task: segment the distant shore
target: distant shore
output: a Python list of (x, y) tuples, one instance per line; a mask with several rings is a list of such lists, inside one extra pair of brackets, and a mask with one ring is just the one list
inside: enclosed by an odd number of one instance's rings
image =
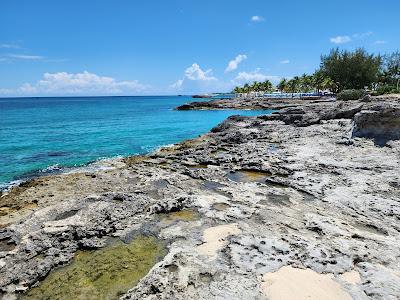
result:
[(315, 100), (308, 100), (293, 98), (289, 98), (275, 99), (259, 97), (236, 97), (238, 98), (221, 99), (217, 99), (205, 101), (196, 101), (187, 103), (176, 108), (178, 110), (209, 110), (230, 109), (234, 109), (265, 110), (277, 110), (289, 107), (300, 106), (307, 104), (312, 104), (324, 102), (330, 102), (335, 101), (335, 98), (329, 97), (321, 97), (321, 99)]

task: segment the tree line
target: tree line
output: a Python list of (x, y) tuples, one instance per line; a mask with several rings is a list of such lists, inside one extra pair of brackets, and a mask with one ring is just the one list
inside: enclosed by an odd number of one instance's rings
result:
[(391, 54), (383, 55), (370, 54), (363, 48), (356, 49), (355, 51), (342, 50), (336, 49), (332, 49), (328, 55), (322, 55), (320, 66), (312, 75), (305, 74), (288, 79), (283, 79), (275, 86), (268, 80), (261, 82), (256, 82), (235, 87), (233, 92), (238, 93), (261, 92), (271, 92), (277, 90), (288, 93), (303, 92), (318, 92), (328, 90), (334, 93), (338, 93), (344, 90), (355, 90), (368, 89), (377, 94), (392, 93), (400, 93), (400, 52), (397, 51)]

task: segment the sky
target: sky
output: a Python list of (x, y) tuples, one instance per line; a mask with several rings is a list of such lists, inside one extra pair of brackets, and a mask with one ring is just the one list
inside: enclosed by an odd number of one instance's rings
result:
[(248, 82), (270, 80), (275, 83), (282, 79), (313, 72), (318, 68), (321, 54), (328, 54), (331, 48), (350, 49), (362, 47), (371, 52), (383, 54), (393, 52), (400, 48), (400, 27), (398, 23), (400, 0), (338, 0), (332, 1), (310, 0), (245, 0), (148, 0), (144, 1), (124, 0), (0, 0), (0, 97), (19, 96), (141, 95), (188, 94), (229, 91), (235, 86)]

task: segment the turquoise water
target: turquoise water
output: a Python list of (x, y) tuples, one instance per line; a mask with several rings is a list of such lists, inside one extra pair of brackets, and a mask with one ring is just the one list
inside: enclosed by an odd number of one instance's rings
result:
[(40, 174), (40, 170), (59, 170), (65, 167), (80, 166), (99, 159), (124, 155), (146, 153), (158, 147), (178, 142), (186, 139), (195, 137), (206, 132), (229, 116), (234, 114), (247, 115), (255, 115), (267, 112), (253, 111), (177, 111), (172, 108), (193, 100), (189, 97), (168, 96), (162, 97), (147, 96), (145, 97), (66, 97), (44, 98), (0, 98), (0, 187), (15, 180), (28, 178)]

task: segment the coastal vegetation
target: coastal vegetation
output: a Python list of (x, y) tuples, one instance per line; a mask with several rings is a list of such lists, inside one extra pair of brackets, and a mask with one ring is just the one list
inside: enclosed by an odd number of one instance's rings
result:
[(348, 90), (344, 90), (337, 94), (337, 99), (340, 100), (355, 100), (363, 98), (366, 94), (366, 91), (362, 89), (352, 89)]
[[(377, 55), (368, 53), (365, 49), (361, 48), (352, 51), (336, 49), (331, 50), (329, 54), (321, 56), (321, 60), (320, 67), (312, 74), (305, 74), (288, 79), (284, 77), (275, 87), (270, 81), (247, 83), (243, 86), (238, 86), (234, 88), (233, 92), (238, 93), (263, 92), (271, 92), (276, 91), (288, 93), (299, 93), (329, 91), (336, 94), (348, 90), (354, 90), (344, 93), (353, 95), (363, 93), (363, 91), (368, 90), (377, 95), (392, 93), (400, 93), (400, 52), (397, 51), (391, 54), (383, 55)], [(353, 92), (358, 89), (358, 92)]]
[(271, 81), (267, 80), (266, 80), (263, 82), (254, 81), (250, 86), (247, 82), (243, 87), (235, 87), (234, 90), (235, 93), (240, 93), (259, 92), (272, 92), (274, 89), (274, 87)]

